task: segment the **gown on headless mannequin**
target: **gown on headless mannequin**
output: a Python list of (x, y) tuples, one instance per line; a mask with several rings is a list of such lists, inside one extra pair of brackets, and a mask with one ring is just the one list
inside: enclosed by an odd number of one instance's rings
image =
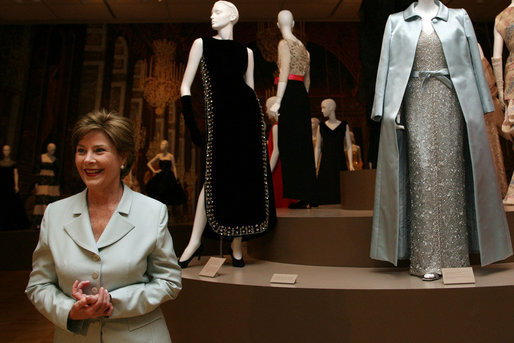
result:
[[(496, 17), (494, 31), (494, 44), (492, 62), (498, 93), (499, 102), (505, 105), (505, 121), (502, 127), (507, 136), (511, 141), (514, 134), (514, 130), (512, 129), (514, 122), (514, 37), (511, 32), (514, 28), (514, 0), (510, 6), (505, 9)], [(504, 203), (510, 205), (514, 205), (514, 174), (509, 184), (507, 193), (504, 199)], [(503, 68), (503, 52), (504, 44), (508, 47), (509, 54), (506, 61), (505, 68)]]
[(504, 117), (504, 110), (498, 98), (498, 92), (493, 71), (491, 66), (483, 54), (481, 47), (479, 45), (481, 56), (483, 69), (492, 95), (495, 111), (484, 116), (489, 142), (490, 147), (494, 163), (501, 195), (505, 198), (508, 187), (502, 149), (500, 141), (500, 134), (502, 134), (501, 128)]
[(60, 192), (58, 182), (58, 178), (57, 163), (55, 155), (56, 147), (54, 143), (49, 143), (47, 146), (47, 152), (41, 155), (38, 174), (36, 177), (36, 186), (35, 184), (36, 195), (35, 204), (33, 212), (33, 221), (37, 228), (39, 227), (45, 210), (47, 205), (59, 199), (60, 197)]
[(270, 110), (278, 118), (280, 139), (278, 143), (281, 156), (283, 176), (284, 197), (301, 200), (298, 204), (292, 204), (291, 208), (303, 208), (317, 205), (318, 201), (315, 170), (310, 111), (308, 92), (310, 81), (309, 69), (310, 57), (305, 47), (292, 33), (294, 22), (293, 17), (290, 11), (285, 10), (280, 12), (278, 16), (278, 24), (283, 37), (278, 46), (278, 64), (280, 71), (277, 93), (278, 100)]
[(248, 237), (265, 232), (275, 222), (275, 210), (273, 198), (272, 182), (269, 176), (269, 167), (263, 117), (258, 100), (253, 89), (253, 54), (241, 44), (232, 40), (233, 34), (233, 25), (238, 21), (238, 12), (234, 5), (225, 1), (218, 1), (213, 6), (211, 18), (212, 27), (219, 33), (214, 37), (198, 39), (193, 43), (181, 88), (182, 97), (190, 96), (190, 88), (198, 67), (201, 69), (206, 105), (207, 129), (205, 175), (204, 184), (198, 200), (192, 234), (188, 245), (180, 258), (180, 263), (184, 268), (199, 251), (201, 236), (207, 223), (219, 235), (226, 239), (232, 239), (233, 266), (243, 266), (241, 245), (242, 237)]
[(11, 147), (7, 145), (2, 147), (3, 158), (0, 162), (0, 230), (9, 230), (26, 229), (28, 226), (28, 221), (23, 204), (19, 195), (18, 174), (16, 163), (10, 158)]

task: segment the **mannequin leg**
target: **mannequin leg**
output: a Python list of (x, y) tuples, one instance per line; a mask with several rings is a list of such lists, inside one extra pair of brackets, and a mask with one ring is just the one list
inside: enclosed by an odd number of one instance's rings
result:
[(201, 244), (201, 238), (206, 225), (207, 221), (205, 206), (205, 201), (204, 188), (203, 186), (198, 198), (194, 221), (191, 235), (190, 240), (188, 244), (180, 258), (179, 261), (185, 261), (189, 259), (197, 250)]
[(232, 252), (233, 257), (239, 260), (242, 259), (243, 255), (242, 250), (242, 237), (238, 237), (234, 238), (231, 244)]

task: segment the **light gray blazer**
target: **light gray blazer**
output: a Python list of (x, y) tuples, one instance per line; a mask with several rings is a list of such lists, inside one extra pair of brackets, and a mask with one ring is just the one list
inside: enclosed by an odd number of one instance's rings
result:
[[(55, 325), (54, 342), (171, 342), (163, 315), (159, 307), (161, 303), (176, 298), (181, 288), (181, 273), (167, 226), (167, 208), (162, 203), (138, 193), (124, 185), (124, 192), (120, 202), (99, 240), (95, 242), (89, 218), (86, 195), (88, 190), (49, 205), (45, 211), (38, 244), (33, 255), (33, 266), (26, 293), (36, 308)], [(70, 294), (74, 280), (91, 280), (89, 291), (93, 293), (101, 287), (107, 288), (112, 297), (114, 311), (111, 317), (97, 320), (68, 321), (68, 314), (75, 301)]]
[[(482, 266), (501, 260), (512, 254), (512, 249), (509, 231), (500, 195), (484, 122), (483, 114), (495, 110), (484, 74), (476, 38), (471, 21), (464, 9), (449, 9), (437, 0), (439, 10), (432, 22), (435, 30), (441, 42), (452, 82), (461, 106), (466, 126), (470, 158), (466, 162), (467, 185), (467, 206), (472, 212), (472, 219), (470, 223), (471, 249), (480, 252)], [(391, 262), (396, 265), (398, 260), (408, 258), (409, 250), (406, 242), (409, 234), (406, 223), (407, 187), (406, 143), (403, 130), (396, 130), (395, 121), (400, 109), (413, 65), (416, 49), (422, 26), (422, 21), (413, 8), (418, 4), (414, 2), (407, 10), (390, 16), (385, 28), (376, 84), (372, 119), (382, 121), (380, 139), (376, 181), (371, 253), (372, 258)]]

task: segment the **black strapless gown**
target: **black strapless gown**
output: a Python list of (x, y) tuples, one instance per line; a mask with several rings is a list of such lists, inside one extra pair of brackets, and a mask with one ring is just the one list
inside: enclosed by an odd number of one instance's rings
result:
[(208, 225), (219, 235), (229, 237), (256, 235), (265, 231), (275, 222), (276, 215), (267, 152), (263, 114), (255, 92), (245, 83), (244, 78), (248, 62), (248, 54), (245, 46), (233, 40), (219, 40), (212, 38), (203, 38), (203, 56), (201, 62), (201, 69), (205, 98), (207, 130), (205, 172), (205, 202)]
[(162, 202), (163, 203), (169, 205), (180, 205), (186, 201), (186, 195), (182, 187), (176, 179), (174, 174), (171, 169), (171, 160), (159, 160), (159, 166), (161, 171), (153, 176), (148, 182), (146, 186), (147, 194), (151, 197)]

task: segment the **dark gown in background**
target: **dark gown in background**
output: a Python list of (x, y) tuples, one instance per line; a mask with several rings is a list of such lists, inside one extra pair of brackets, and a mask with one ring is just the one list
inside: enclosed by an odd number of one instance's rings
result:
[(346, 131), (347, 123), (343, 121), (333, 130), (324, 123), (321, 123), (319, 127), (321, 138), (322, 136), (321, 156), (318, 174), (318, 181), (320, 204), (336, 204), (341, 202), (340, 193), (340, 171), (347, 170), (346, 156), (344, 150), (344, 142)]
[(245, 82), (244, 77), (248, 63), (248, 55), (246, 47), (233, 40), (219, 40), (212, 38), (203, 38), (203, 54), (201, 62), (201, 69), (205, 98), (207, 130), (205, 172), (205, 203), (208, 225), (219, 235), (227, 237), (245, 236), (262, 233), (275, 222), (275, 207), (273, 199), (272, 183), (270, 175), (264, 124), (262, 111), (255, 93)]
[[(311, 203), (318, 203), (316, 188), (316, 177), (313, 146), (312, 141), (312, 133), (309, 97), (303, 81), (288, 80), (279, 111), (279, 126), (278, 143), (282, 165), (284, 197), (301, 200)], [(291, 57), (290, 66), (290, 74), (304, 77), (309, 69), (309, 56), (304, 46), (300, 43), (285, 39), (288, 45)]]
[(0, 230), (7, 230), (28, 229), (28, 222), (24, 207), (19, 194), (15, 192), (14, 185), (14, 169), (16, 168), (16, 164), (14, 163), (9, 166), (0, 166)]
[(149, 196), (168, 205), (180, 205), (186, 201), (186, 195), (183, 189), (177, 180), (171, 168), (172, 165), (170, 160), (159, 160), (159, 167), (161, 171), (153, 176), (147, 183), (147, 192)]

